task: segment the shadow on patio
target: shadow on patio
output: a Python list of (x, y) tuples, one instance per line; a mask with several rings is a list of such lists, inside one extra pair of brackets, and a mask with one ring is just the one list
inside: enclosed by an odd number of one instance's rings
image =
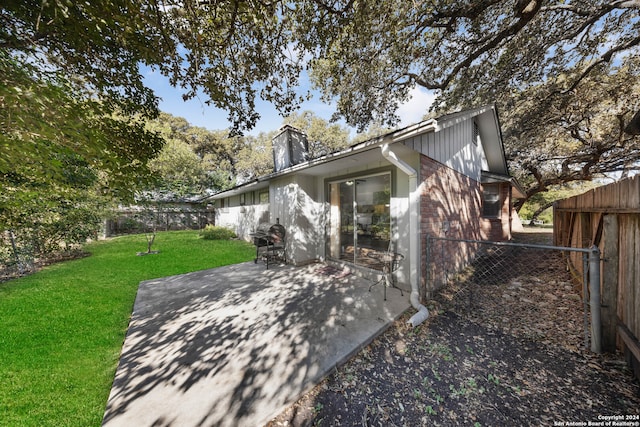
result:
[(323, 263), (303, 267), (281, 266), (266, 270), (264, 265), (251, 262), (149, 281), (140, 284), (131, 320), (103, 421), (106, 426), (152, 425), (209, 426), (262, 425), (319, 381), (335, 367), (369, 342), (409, 307), (408, 294), (401, 296), (398, 290), (387, 290), (388, 301), (383, 301), (383, 288), (375, 287), (369, 292), (370, 282), (351, 274), (344, 278), (326, 274)]

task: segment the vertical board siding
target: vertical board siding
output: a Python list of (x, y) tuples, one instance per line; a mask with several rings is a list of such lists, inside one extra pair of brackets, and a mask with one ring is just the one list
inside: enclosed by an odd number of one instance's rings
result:
[(487, 162), (482, 160), (483, 154), (482, 149), (472, 143), (473, 129), (473, 120), (466, 120), (451, 126), (447, 127), (438, 132), (431, 132), (414, 137), (404, 142), (406, 146), (451, 168), (458, 172), (479, 182), (481, 171), (481, 165)]
[[(586, 247), (598, 245), (602, 253), (608, 252), (603, 237), (603, 219), (609, 215), (616, 215), (618, 223), (617, 250), (618, 270), (617, 277), (603, 279), (601, 283), (602, 291), (606, 291), (611, 285), (617, 287), (617, 305), (616, 310), (619, 323), (624, 325), (634, 335), (636, 342), (640, 336), (640, 175), (591, 190), (583, 194), (556, 202), (554, 209), (554, 240), (557, 245), (569, 247)], [(581, 260), (571, 257), (571, 266), (578, 274), (582, 274)], [(620, 348), (625, 346), (618, 335), (617, 343)], [(603, 263), (608, 261), (604, 258)]]

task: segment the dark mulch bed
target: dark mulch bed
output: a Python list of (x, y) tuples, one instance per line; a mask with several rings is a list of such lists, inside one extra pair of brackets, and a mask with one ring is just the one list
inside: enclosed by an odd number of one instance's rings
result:
[(45, 258), (39, 258), (28, 262), (20, 269), (13, 263), (9, 265), (0, 265), (0, 283), (5, 282), (20, 277), (29, 275), (34, 273), (46, 266), (66, 261), (84, 258), (90, 256), (90, 253), (80, 250), (74, 250), (74, 251), (52, 254)]
[[(582, 307), (574, 286), (553, 273), (554, 277), (518, 278), (502, 285), (469, 290), (452, 287), (443, 290), (428, 304), (432, 317), (415, 329), (406, 324), (411, 313), (406, 314), (362, 351), (270, 422), (268, 426), (454, 426), (557, 425), (561, 423), (599, 422), (603, 416), (640, 416), (640, 387), (620, 355), (594, 355), (583, 348)], [(473, 295), (473, 304), (469, 304), (469, 295)]]

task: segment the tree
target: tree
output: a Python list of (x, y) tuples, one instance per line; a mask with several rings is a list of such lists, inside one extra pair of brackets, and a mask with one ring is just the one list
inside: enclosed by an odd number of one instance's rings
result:
[(588, 181), (617, 172), (623, 177), (635, 170), (640, 170), (640, 137), (624, 132), (635, 108), (639, 108), (640, 90), (640, 58), (629, 56), (618, 67), (600, 66), (587, 76), (569, 93), (562, 93), (558, 86), (562, 84), (562, 77), (517, 93), (509, 99), (502, 98), (505, 127), (504, 137), (507, 155), (515, 174), (526, 188), (528, 198), (558, 185), (576, 181)]
[(528, 198), (554, 185), (592, 178), (616, 171), (626, 175), (639, 163), (637, 128), (639, 105), (637, 60), (639, 47), (640, 1), (560, 1), (548, 0), (453, 2), (444, 0), (433, 2), (372, 2), (352, 7), (347, 20), (322, 54), (310, 60), (312, 78), (326, 100), (336, 101), (339, 116), (362, 129), (372, 122), (396, 123), (397, 104), (407, 99), (410, 90), (416, 85), (437, 91), (436, 109), (441, 113), (496, 102), (501, 113), (507, 153), (514, 172), (527, 187)]
[(107, 104), (110, 110), (120, 110), (126, 115), (133, 113), (157, 114), (157, 100), (152, 91), (144, 86), (138, 64), (157, 64), (172, 60), (176, 47), (175, 40), (163, 32), (164, 27), (161, 23), (164, 15), (162, 8), (157, 2), (145, 2), (134, 0), (121, 0), (98, 2), (70, 2), (62, 0), (42, 1), (38, 0), (4, 1), (0, 10), (0, 50), (25, 62), (36, 64), (39, 69), (47, 69), (66, 76), (75, 88), (89, 94), (94, 94)]
[(50, 161), (59, 163), (58, 169), (60, 173), (55, 179), (36, 173), (30, 173), (32, 168), (28, 159), (22, 164), (15, 166), (13, 172), (0, 175), (0, 263), (3, 269), (13, 264), (17, 265), (17, 272), (21, 274), (29, 270), (37, 259), (47, 258), (58, 253), (72, 253), (89, 238), (96, 238), (101, 226), (103, 215), (109, 206), (108, 199), (98, 193), (100, 178), (85, 160), (71, 152), (58, 152)]
[[(406, 100), (411, 89), (416, 85), (449, 94), (441, 99), (440, 105), (448, 109), (475, 104), (479, 97), (482, 102), (499, 97), (506, 91), (523, 89), (532, 84), (539, 84), (556, 75), (566, 75), (562, 90), (569, 91), (600, 65), (609, 63), (637, 50), (640, 40), (638, 32), (640, 1), (577, 0), (567, 3), (561, 0), (534, 0), (454, 2), (447, 0), (437, 0), (432, 2), (406, 2), (398, 1), (351, 3), (349, 10), (339, 15), (326, 13), (329, 18), (322, 21), (320, 11), (304, 22), (331, 22), (337, 30), (323, 45), (325, 49), (310, 60), (313, 82), (322, 90), (325, 100), (337, 100), (338, 113), (350, 124), (363, 128), (370, 122), (382, 119), (389, 124), (395, 124), (398, 103)], [(322, 29), (307, 36), (311, 40), (317, 40)]]
[[(227, 110), (235, 132), (250, 129), (256, 122), (255, 100), (258, 96), (270, 101), (286, 116), (308, 95), (300, 91), (300, 73), (306, 69), (325, 100), (335, 102), (337, 115), (363, 131), (370, 123), (392, 126), (397, 122), (396, 110), (416, 85), (439, 92), (437, 107), (447, 111), (495, 100), (502, 109), (517, 94), (550, 84), (563, 95), (571, 95), (582, 83), (613, 64), (616, 68), (624, 57), (636, 55), (640, 41), (639, 0), (510, 0), (404, 2), (399, 0), (368, 2), (348, 0), (249, 1), (175, 0), (144, 2), (137, 0), (114, 0), (97, 3), (29, 0), (4, 3), (0, 12), (0, 49), (11, 59), (34, 65), (31, 70), (63, 73), (82, 100), (99, 100), (108, 118), (117, 113), (128, 120), (134, 113), (150, 117), (157, 111), (157, 100), (144, 84), (138, 65), (145, 64), (168, 76), (173, 84), (184, 88), (187, 99), (201, 90), (210, 98), (206, 102)], [(632, 131), (631, 118), (624, 115), (625, 128)], [(520, 122), (516, 119), (505, 122), (505, 129)], [(132, 130), (135, 123), (124, 121)], [(633, 103), (629, 110), (640, 109)]]
[(150, 168), (157, 178), (147, 189), (177, 197), (183, 197), (203, 195), (208, 191), (218, 191), (228, 188), (232, 183), (231, 177), (236, 174), (235, 164), (238, 151), (242, 148), (240, 141), (242, 137), (230, 137), (227, 131), (211, 131), (204, 128), (193, 126), (183, 118), (173, 116), (167, 113), (160, 113), (158, 119), (147, 122), (147, 129), (156, 133), (165, 140), (166, 144), (156, 158), (152, 159), (149, 163)]
[(157, 190), (162, 193), (167, 193), (177, 198), (201, 194), (208, 188), (208, 179), (206, 166), (202, 159), (195, 154), (189, 145), (178, 139), (173, 139), (168, 141), (162, 151), (157, 157), (150, 161), (150, 167), (151, 171), (159, 175)]
[(75, 249), (77, 245), (97, 236), (103, 215), (113, 199), (132, 198), (137, 182), (144, 182), (149, 173), (146, 163), (161, 148), (162, 140), (144, 130), (144, 123), (133, 116), (127, 117), (116, 114), (101, 100), (86, 97), (65, 76), (28, 62), (20, 62), (17, 57), (0, 50), (0, 229), (2, 236), (9, 235), (11, 241), (7, 248), (20, 273), (36, 259)]
[(521, 219), (534, 221), (539, 218), (544, 220), (547, 223), (553, 223), (553, 213), (551, 209), (555, 201), (581, 194), (599, 185), (594, 182), (581, 182), (572, 182), (548, 187), (546, 191), (537, 193), (528, 198), (522, 205), (518, 212)]
[(29, 55), (32, 60), (46, 59), (46, 64), (71, 76), (80, 76), (79, 86), (88, 86), (121, 110), (153, 113), (157, 106), (154, 95), (144, 87), (138, 64), (142, 63), (158, 69), (184, 90), (186, 98), (195, 96), (200, 88), (210, 98), (206, 101), (228, 111), (235, 130), (247, 130), (256, 123), (255, 98), (259, 96), (273, 103), (286, 116), (308, 95), (299, 91), (301, 73), (306, 67), (326, 100), (336, 100), (338, 112), (348, 123), (362, 129), (372, 122), (395, 124), (398, 103), (406, 100), (414, 85), (440, 91), (456, 88), (455, 104), (468, 104), (481, 92), (491, 99), (508, 87), (544, 81), (547, 77), (562, 73), (568, 76), (564, 90), (570, 90), (592, 70), (637, 49), (640, 2), (636, 0), (531, 0), (454, 2), (450, 0), (362, 2), (350, 0), (246, 1), (185, 0), (173, 1), (112, 0), (98, 3), (28, 0), (4, 4), (0, 14), (0, 49)]
[(2, 131), (0, 135), (0, 173), (22, 176), (26, 180), (35, 180), (47, 177), (53, 180), (64, 181), (65, 162), (55, 160), (60, 157), (75, 156), (82, 159), (90, 167), (104, 172), (105, 185), (115, 193), (128, 194), (131, 176), (143, 177), (146, 173), (145, 162), (158, 152), (162, 144), (160, 139), (144, 130), (144, 123), (134, 117), (126, 118), (113, 114), (100, 101), (83, 98), (63, 76), (44, 71), (31, 64), (19, 64), (17, 60), (0, 52), (0, 127)]
[(276, 130), (269, 132), (261, 132), (256, 136), (249, 135), (244, 137), (244, 143), (241, 149), (237, 152), (236, 159), (236, 183), (241, 184), (273, 172), (274, 168), (274, 161), (272, 149), (272, 142), (273, 138), (276, 134)]

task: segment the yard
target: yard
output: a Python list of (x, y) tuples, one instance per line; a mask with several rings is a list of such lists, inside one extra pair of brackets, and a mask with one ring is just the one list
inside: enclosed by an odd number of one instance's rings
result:
[[(640, 416), (640, 387), (617, 355), (596, 356), (581, 349), (581, 305), (571, 286), (555, 277), (539, 277), (536, 281), (525, 280), (473, 290), (471, 302), (468, 289), (446, 288), (429, 305), (432, 317), (415, 330), (405, 325), (410, 313), (403, 316), (390, 329), (271, 422), (271, 426), (292, 425), (486, 425), (552, 425), (556, 422), (598, 421), (600, 416)], [(253, 246), (239, 242), (217, 242), (198, 239), (196, 232), (159, 233), (154, 249), (161, 251), (158, 255), (136, 256), (136, 252), (147, 250), (145, 236), (128, 236), (91, 244), (86, 248), (93, 256), (50, 266), (31, 276), (0, 283), (0, 425), (100, 426), (138, 284), (144, 280), (251, 260), (254, 254)]]
[[(582, 305), (574, 286), (557, 270), (545, 268), (549, 273), (533, 277), (512, 278), (506, 283), (470, 289), (463, 286), (453, 286), (443, 289), (429, 304), (431, 319), (413, 330), (406, 323), (409, 316), (405, 315), (372, 343), (270, 423), (270, 427), (311, 425), (332, 426), (417, 426), (422, 425), (451, 426), (546, 425), (564, 422), (599, 422), (606, 416), (626, 416), (640, 426), (640, 387), (619, 355), (595, 355), (583, 350)], [(519, 235), (519, 240), (547, 244), (550, 234)]]
[(97, 426), (101, 423), (139, 282), (144, 280), (211, 268), (251, 260), (254, 254), (254, 246), (236, 241), (212, 241), (198, 238), (197, 231), (159, 233), (153, 247), (161, 252), (157, 255), (135, 256), (138, 251), (147, 251), (145, 235), (126, 236), (93, 243), (85, 247), (91, 256), (49, 266), (33, 275), (0, 283), (0, 421), (1, 426)]

